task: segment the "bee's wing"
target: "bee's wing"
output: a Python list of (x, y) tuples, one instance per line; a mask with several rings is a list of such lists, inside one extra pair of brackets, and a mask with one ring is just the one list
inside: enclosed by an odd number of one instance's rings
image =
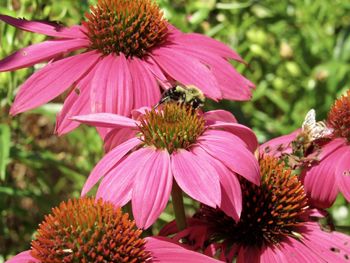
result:
[(314, 109), (311, 109), (306, 115), (304, 121), (302, 125), (302, 129), (303, 131), (307, 131), (312, 130), (312, 129), (316, 124), (316, 114)]

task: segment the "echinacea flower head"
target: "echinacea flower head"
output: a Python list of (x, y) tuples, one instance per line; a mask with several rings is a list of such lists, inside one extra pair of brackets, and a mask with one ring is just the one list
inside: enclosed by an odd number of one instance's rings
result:
[(113, 204), (92, 198), (82, 198), (63, 202), (57, 207), (52, 209), (52, 213), (46, 216), (44, 220), (39, 226), (36, 237), (31, 244), (31, 250), (22, 252), (6, 262), (9, 263), (38, 263), (87, 262), (130, 262), (134, 263), (149, 262), (168, 262), (179, 263), (188, 258), (192, 262), (217, 262), (217, 261), (195, 252), (187, 250), (180, 246), (163, 239), (149, 237), (145, 238), (141, 238), (142, 230), (135, 228), (135, 222), (128, 219), (128, 214), (123, 214), (120, 208), (113, 206)]
[(100, 112), (107, 112), (130, 116), (131, 110), (144, 106), (151, 106), (160, 100), (161, 88), (165, 89), (176, 83), (196, 85), (207, 97), (216, 100), (224, 98), (234, 100), (247, 100), (251, 98), (251, 89), (254, 85), (238, 73), (230, 64), (229, 60), (243, 61), (235, 52), (220, 42), (200, 34), (183, 33), (167, 22), (156, 3), (151, 0), (98, 0), (96, 5), (91, 7), (82, 24), (68, 28), (50, 23), (17, 19), (4, 15), (0, 15), (0, 20), (23, 30), (47, 35), (53, 38), (44, 42), (32, 45), (20, 50), (0, 61), (0, 71), (11, 71), (31, 66), (44, 61), (50, 61), (47, 65), (35, 73), (20, 87), (10, 112), (13, 115), (32, 109), (46, 103), (68, 89), (68, 93), (63, 108), (57, 117), (56, 130), (58, 134), (66, 133), (80, 125), (70, 120), (71, 116)]
[(199, 211), (189, 221), (189, 228), (177, 233), (176, 226), (172, 223), (165, 227), (160, 234), (164, 235), (175, 234), (174, 239), (188, 240), (189, 244), (193, 245), (194, 249), (203, 251), (204, 253), (228, 262), (246, 263), (259, 262), (279, 263), (284, 262), (348, 262), (350, 255), (350, 237), (340, 233), (323, 231), (315, 221), (311, 221), (310, 216), (315, 214), (308, 206), (308, 200), (303, 185), (293, 171), (276, 158), (265, 156), (260, 161), (260, 166), (262, 179), (259, 187), (245, 180), (241, 180), (243, 197), (243, 208), (240, 220), (235, 221), (221, 210), (202, 205)]
[(165, 208), (169, 198), (173, 183), (177, 183), (182, 190), (192, 198), (212, 207), (219, 206), (238, 221), (241, 210), (241, 191), (237, 174), (256, 184), (260, 184), (259, 165), (253, 154), (257, 147), (257, 139), (251, 129), (237, 123), (232, 115), (228, 112), (220, 110), (203, 113), (199, 110), (177, 103), (166, 103), (155, 109), (143, 109), (136, 114), (136, 119), (129, 118), (115, 114), (101, 113), (74, 117), (74, 120), (99, 127), (112, 129), (105, 137), (105, 146), (109, 151), (92, 171), (83, 188), (82, 195), (84, 195), (103, 177), (96, 195), (121, 207), (131, 200), (133, 212), (138, 227), (147, 228), (154, 222)]

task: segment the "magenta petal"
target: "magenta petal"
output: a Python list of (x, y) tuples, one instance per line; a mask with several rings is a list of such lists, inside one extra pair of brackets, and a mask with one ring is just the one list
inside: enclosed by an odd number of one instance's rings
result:
[(71, 120), (72, 117), (78, 115), (84, 115), (90, 113), (90, 83), (95, 71), (93, 68), (92, 70), (79, 80), (78, 80), (74, 87), (74, 90), (71, 91), (65, 100), (64, 104), (62, 109), (57, 116), (56, 121), (56, 125), (55, 132), (60, 135), (67, 133), (74, 129), (80, 125), (78, 122)]
[(108, 152), (119, 145), (127, 140), (132, 138), (136, 136), (136, 132), (138, 131), (133, 132), (129, 129), (131, 128), (121, 128), (119, 129), (113, 129), (109, 132), (108, 132), (104, 138), (104, 148), (106, 152)]
[(134, 185), (132, 196), (132, 205), (133, 213), (136, 223), (139, 228), (147, 228), (153, 224), (166, 207), (170, 194), (172, 186), (172, 181), (173, 179), (170, 167), (170, 158), (169, 153), (165, 150), (152, 150), (153, 152), (150, 158), (139, 171), (135, 179), (136, 183)]
[(96, 69), (96, 72), (91, 84), (91, 100), (92, 112), (107, 112), (120, 114), (126, 116), (130, 115), (130, 113), (133, 107), (133, 96), (132, 81), (129, 69), (128, 63), (122, 52), (119, 56), (111, 55), (104, 57), (102, 61), (100, 61)]
[(221, 187), (221, 191), (222, 195), (220, 208), (228, 215), (238, 221), (242, 210), (242, 196), (241, 187), (238, 179), (236, 175), (225, 166), (224, 164), (212, 157), (204, 150), (200, 147), (193, 147), (192, 151), (198, 156), (203, 156), (206, 161), (212, 166), (213, 166), (218, 173)]
[(237, 123), (237, 121), (235, 117), (231, 112), (224, 110), (210, 110), (212, 111), (204, 112), (203, 116), (207, 123), (209, 125), (213, 124), (217, 122), (221, 122), (228, 123), (226, 122), (233, 123)]
[(145, 62), (136, 58), (134, 58), (129, 61), (130, 72), (132, 72), (133, 88), (134, 92), (134, 107), (135, 109), (139, 108), (143, 106), (153, 106), (159, 101), (161, 96), (159, 87), (154, 76), (149, 70)]
[(154, 59), (162, 68), (165, 71), (175, 80), (185, 85), (189, 85), (192, 84), (202, 90), (204, 94), (211, 98), (215, 100), (223, 98), (218, 86), (216, 79), (212, 73), (209, 68), (193, 57), (191, 57), (181, 52), (167, 48), (160, 48), (152, 51), (152, 56)]
[(267, 154), (271, 156), (279, 157), (282, 153), (288, 153), (288, 154), (292, 153), (292, 150), (291, 143), (297, 136), (301, 131), (301, 129), (298, 129), (289, 134), (274, 138), (266, 142), (259, 147), (260, 153), (263, 154)]
[(229, 132), (237, 136), (243, 140), (246, 144), (251, 152), (255, 152), (259, 144), (257, 139), (253, 131), (249, 128), (243, 125), (236, 123), (216, 123), (209, 126), (212, 128), (219, 130), (221, 129)]
[(56, 97), (69, 87), (95, 64), (99, 57), (94, 51), (93, 51), (69, 57), (49, 64), (42, 69), (35, 73), (21, 86), (13, 104), (10, 113), (13, 115), (27, 110), (32, 109), (45, 103)]
[(301, 242), (298, 240), (290, 237), (286, 237), (286, 239), (281, 245), (279, 249), (283, 252), (282, 253), (285, 257), (285, 262), (291, 263), (310, 262), (322, 262), (324, 261), (320, 261), (320, 257), (316, 255)]
[(5, 15), (0, 15), (0, 20), (15, 27), (26, 31), (33, 32), (50, 36), (64, 38), (86, 38), (85, 34), (82, 31), (80, 26), (74, 26), (71, 28), (66, 28), (54, 23), (38, 21), (30, 21), (23, 19), (18, 19)]
[(260, 170), (258, 162), (253, 153), (248, 150), (245, 146), (244, 142), (238, 137), (230, 133), (224, 131), (208, 130), (199, 138), (200, 143), (198, 144), (212, 156), (218, 160), (222, 162), (233, 171), (239, 174), (244, 177), (251, 182), (257, 185), (261, 184), (260, 183)]
[(309, 195), (314, 203), (319, 207), (323, 208), (327, 208), (331, 206), (335, 200), (338, 193), (338, 188), (336, 179), (335, 172), (334, 164), (338, 161), (339, 157), (335, 154), (334, 155), (330, 155), (327, 159), (323, 160), (317, 165), (311, 168), (306, 174), (304, 181), (304, 186), (306, 191)]
[(94, 168), (90, 174), (88, 178), (83, 187), (81, 195), (84, 196), (100, 179), (102, 177), (110, 170), (131, 150), (136, 146), (140, 144), (141, 140), (134, 138), (129, 140), (115, 148), (104, 156)]
[(24, 251), (18, 254), (5, 262), (6, 263), (39, 263), (40, 261), (31, 256), (30, 253), (32, 251), (28, 250), (26, 251)]
[(239, 250), (237, 259), (237, 263), (261, 263), (260, 259), (261, 253), (261, 252), (260, 248), (252, 246), (246, 246), (248, 247), (241, 246)]
[(152, 262), (175, 263), (182, 263), (186, 262), (197, 263), (204, 263), (209, 262), (207, 263), (222, 262), (215, 259), (208, 257), (204, 255), (184, 248), (178, 244), (169, 239), (158, 237), (157, 238), (153, 237), (146, 237), (146, 242), (145, 247), (147, 251), (151, 252), (152, 258)]
[(158, 81), (161, 86), (165, 89), (171, 88), (172, 84), (170, 83), (168, 78), (166, 77), (161, 69), (153, 59), (149, 56), (147, 56), (144, 61), (143, 61), (149, 70), (154, 76)]
[(134, 182), (136, 178), (138, 173), (142, 173), (144, 165), (148, 162), (153, 153), (153, 149), (147, 147), (136, 150), (129, 155), (122, 161), (111, 169), (106, 175), (103, 179), (98, 189), (96, 196), (97, 198), (101, 198), (107, 201), (111, 202), (117, 206), (123, 206), (131, 200), (134, 184), (139, 182)]
[(71, 39), (67, 40), (50, 40), (40, 43), (28, 46), (19, 50), (7, 57), (0, 61), (0, 72), (5, 71), (9, 71), (18, 69), (28, 67), (40, 62), (49, 60), (59, 54), (72, 51), (83, 47), (88, 45), (89, 41), (86, 39)]
[(286, 258), (277, 246), (264, 246), (261, 250), (261, 255), (260, 257), (261, 261), (259, 262), (264, 263), (277, 263), (286, 262)]
[(335, 168), (335, 175), (337, 179), (339, 189), (342, 193), (348, 202), (349, 200), (350, 202), (350, 150), (349, 146), (345, 146), (341, 149), (339, 149), (336, 153), (339, 157), (339, 159)]
[(221, 202), (221, 192), (220, 188), (219, 177), (215, 169), (206, 162), (201, 158), (191, 152), (184, 150), (178, 150), (171, 155), (172, 171), (177, 183), (183, 191), (196, 200), (205, 204), (209, 206), (214, 207), (219, 206)]
[(119, 115), (111, 113), (94, 113), (96, 114), (91, 114), (78, 116), (74, 116), (70, 119), (86, 124), (99, 127), (112, 128), (123, 128), (125, 127), (134, 128), (137, 126), (137, 122), (135, 120)]
[(234, 59), (235, 60), (244, 63), (243, 59), (234, 51), (230, 48), (224, 44), (216, 40), (201, 34), (193, 33), (189, 33), (191, 34), (182, 34), (181, 36), (177, 37), (176, 42), (180, 44), (181, 45), (185, 45), (192, 46), (195, 48), (201, 49), (209, 53), (217, 54), (222, 57)]

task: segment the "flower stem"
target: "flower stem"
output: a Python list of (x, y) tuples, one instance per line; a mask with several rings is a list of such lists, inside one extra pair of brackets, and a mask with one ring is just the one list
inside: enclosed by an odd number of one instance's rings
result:
[(184, 207), (182, 191), (180, 187), (178, 185), (175, 180), (173, 180), (172, 193), (172, 200), (175, 217), (175, 219), (177, 226), (179, 232), (187, 227), (186, 217)]

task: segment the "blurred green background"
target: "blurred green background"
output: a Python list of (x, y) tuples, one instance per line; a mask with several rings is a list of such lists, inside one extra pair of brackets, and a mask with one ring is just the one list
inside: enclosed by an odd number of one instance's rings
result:
[[(319, 1), (305, 0), (283, 1), (269, 1), (163, 0), (158, 0), (168, 20), (185, 32), (199, 32), (223, 41), (233, 48), (248, 62), (249, 66), (237, 65), (239, 70), (257, 85), (252, 102), (235, 102), (223, 101), (219, 104), (209, 103), (208, 108), (224, 108), (233, 112), (241, 122), (253, 128), (261, 142), (278, 135), (287, 133), (300, 126), (307, 111), (312, 108), (316, 109), (319, 120), (325, 118), (333, 99), (350, 87), (350, 1)], [(31, 68), (0, 74), (0, 262), (14, 254), (29, 248), (31, 238), (38, 224), (51, 207), (70, 197), (77, 197), (87, 175), (102, 155), (101, 141), (93, 128), (81, 127), (69, 135), (58, 137), (53, 135), (55, 116), (60, 107), (62, 97), (36, 110), (13, 117), (9, 117), (8, 112), (17, 88), (35, 69)], [(0, 0), (0, 13), (28, 19), (38, 19), (58, 21), (66, 25), (73, 25), (81, 21), (90, 4), (96, 1), (12, 0)], [(45, 37), (40, 35), (24, 32), (0, 22), (0, 58), (3, 58), (19, 48), (42, 41)], [(340, 196), (330, 211), (339, 230), (346, 231), (350, 223), (348, 206)], [(171, 208), (162, 215), (160, 222), (171, 220)], [(188, 210), (191, 211), (192, 203), (186, 200)]]

